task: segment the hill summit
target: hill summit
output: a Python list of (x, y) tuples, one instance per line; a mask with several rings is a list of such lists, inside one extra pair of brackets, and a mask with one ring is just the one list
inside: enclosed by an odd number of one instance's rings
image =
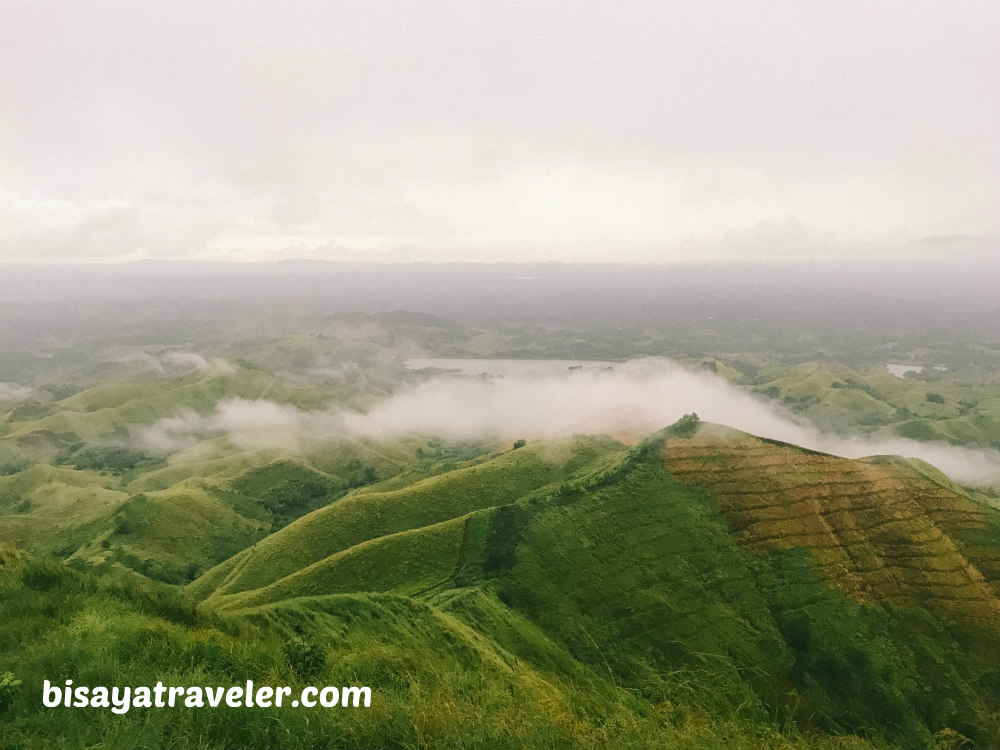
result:
[(579, 670), (656, 706), (678, 698), (732, 712), (741, 706), (812, 731), (876, 736), (913, 746), (931, 746), (933, 733), (951, 731), (986, 745), (1000, 742), (996, 721), (1000, 651), (1000, 512), (920, 462), (887, 456), (852, 461), (701, 422), (691, 415), (631, 448), (606, 438), (584, 437), (526, 445), (473, 465), (382, 493), (377, 487), (352, 493), (303, 517), (206, 573), (188, 588), (216, 616), (272, 621), (301, 620), (303, 609), (335, 612), (349, 596), (366, 595), (372, 603), (404, 598), (456, 619), (499, 652), (542, 669)]

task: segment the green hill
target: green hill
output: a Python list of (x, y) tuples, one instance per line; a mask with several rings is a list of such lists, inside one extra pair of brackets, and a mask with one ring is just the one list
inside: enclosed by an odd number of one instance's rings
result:
[(823, 430), (849, 434), (863, 431), (882, 436), (900, 436), (920, 440), (932, 440), (965, 445), (1000, 447), (1000, 401), (995, 396), (1000, 378), (995, 368), (970, 367), (955, 371), (929, 369), (897, 378), (881, 365), (855, 370), (834, 362), (808, 362), (791, 366), (774, 365), (754, 368), (753, 374), (731, 379), (756, 393), (777, 400), (784, 406), (805, 416)]
[[(199, 533), (244, 521), (251, 537), (288, 507), (305, 514), (248, 546), (179, 591), (107, 567), (101, 577), (6, 548), (0, 550), (0, 670), (15, 669), (32, 695), (45, 675), (72, 673), (81, 684), (164, 682), (229, 685), (248, 678), (278, 684), (366, 684), (374, 691), (373, 709), (364, 713), (264, 710), (237, 719), (224, 712), (131, 713), (122, 719), (96, 711), (69, 714), (59, 730), (20, 692), (8, 700), (14, 734), (0, 746), (154, 746), (511, 747), (890, 747), (997, 746), (1000, 733), (1000, 512), (923, 463), (890, 457), (850, 461), (704, 423), (692, 416), (632, 447), (598, 436), (541, 442), (449, 466), (440, 462), (389, 481), (344, 492), (341, 478), (302, 460), (285, 458), (209, 480), (188, 479), (167, 489), (130, 496), (118, 508), (120, 543), (180, 564), (181, 554), (157, 538), (174, 528), (189, 538), (193, 557), (216, 555), (238, 531), (199, 543)], [(101, 476), (73, 471), (66, 480), (89, 488)], [(8, 485), (29, 488), (32, 477), (13, 475)], [(59, 600), (58, 618), (39, 620)]]
[(476, 510), (504, 505), (547, 485), (564, 481), (580, 470), (606, 461), (624, 447), (609, 440), (581, 438), (570, 441), (532, 445), (509, 452), (489, 461), (423, 480), (402, 489), (388, 492), (354, 493), (303, 518), (213, 570), (197, 582), (192, 590), (197, 595), (223, 595), (263, 586), (331, 555), (368, 540), (449, 520)]
[[(790, 732), (741, 710), (727, 717), (684, 696), (656, 706), (592, 672), (536, 626), (487, 592), (472, 588), (428, 601), (388, 594), (356, 594), (316, 597), (260, 608), (240, 618), (221, 621), (201, 616), (171, 590), (122, 580), (99, 579), (0, 545), (0, 671), (16, 669), (19, 685), (0, 681), (0, 708), (5, 722), (0, 748), (42, 747), (187, 748), (246, 747), (404, 747), (531, 748), (568, 746), (597, 750), (608, 747), (728, 748), (741, 745), (784, 750), (821, 746), (857, 750), (880, 746), (852, 737), (816, 737)], [(133, 710), (121, 717), (107, 710), (38, 709), (42, 680), (72, 674), (76, 684), (99, 685), (231, 685), (251, 680), (291, 686), (297, 692), (307, 685), (340, 684), (371, 685), (374, 695), (370, 710), (336, 711), (321, 708), (232, 710)], [(58, 606), (58, 618), (40, 614)]]
[[(530, 622), (581, 665), (613, 685), (627, 688), (655, 706), (683, 694), (692, 705), (751, 706), (753, 715), (815, 731), (856, 733), (930, 747), (932, 733), (952, 731), (993, 742), (998, 737), (992, 683), (1000, 673), (995, 649), (1000, 643), (997, 561), (1000, 557), (1000, 515), (928, 468), (898, 460), (855, 461), (826, 456), (708, 424), (670, 429), (629, 451), (611, 446), (558, 480), (489, 491), (491, 478), (517, 458), (519, 477), (538, 465), (532, 451), (514, 451), (477, 467), (444, 475), (397, 493), (356, 495), (307, 516), (209, 573), (189, 588), (210, 610), (241, 618), (312, 598), (366, 592), (401, 595), (460, 608), (475, 590), (494, 597)], [(929, 694), (923, 674), (942, 664)]]

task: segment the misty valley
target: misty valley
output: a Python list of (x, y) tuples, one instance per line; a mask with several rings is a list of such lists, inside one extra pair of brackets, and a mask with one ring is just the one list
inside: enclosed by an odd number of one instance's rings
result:
[[(368, 269), (364, 288), (357, 268), (331, 266), (241, 285), (238, 268), (207, 295), (178, 273), (108, 329), (107, 305), (134, 305), (125, 283), (68, 302), (59, 294), (16, 316), (11, 283), (0, 351), (0, 747), (734, 747), (990, 747), (1000, 743), (1000, 350), (996, 331), (970, 326), (927, 334), (912, 285), (835, 325), (771, 316), (719, 274), (667, 282), (644, 318), (599, 275), (589, 276), (602, 321), (553, 303), (547, 292), (511, 301), (504, 289), (505, 268), (412, 270), (413, 284), (399, 268)], [(42, 685), (82, 685), (318, 685), (370, 686), (369, 709), (70, 709), (41, 706)], [(455, 274), (472, 275), (463, 289), (429, 302), (421, 289), (451, 283)], [(587, 268), (549, 272), (548, 292), (579, 280)], [(350, 286), (375, 302), (352, 310), (336, 291)], [(115, 270), (81, 272), (81, 293)], [(395, 277), (399, 294), (379, 298)], [(798, 305), (792, 293), (772, 304)]]
[(674, 0), (171, 2), (4, 0), (0, 4), (0, 750), (1000, 750), (1000, 85), (1000, 2)]

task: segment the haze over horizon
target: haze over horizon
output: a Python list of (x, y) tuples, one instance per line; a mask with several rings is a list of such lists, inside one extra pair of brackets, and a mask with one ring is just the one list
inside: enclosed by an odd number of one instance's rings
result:
[(832, 3), (826, 4), (552, 3), (299, 3), (289, 6), (233, 3), (148, 5), (9, 2), (0, 13), (0, 262), (162, 259), (259, 261), (292, 258), (389, 262), (606, 261), (648, 262), (941, 259), (977, 263), (996, 259), (1000, 232), (1000, 156), (995, 123), (1000, 121), (1000, 5), (984, 3)]

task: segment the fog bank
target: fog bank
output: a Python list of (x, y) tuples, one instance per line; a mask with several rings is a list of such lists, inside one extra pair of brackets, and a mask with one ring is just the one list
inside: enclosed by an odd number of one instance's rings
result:
[(901, 438), (849, 438), (826, 434), (776, 405), (763, 401), (708, 373), (693, 373), (665, 359), (634, 360), (605, 371), (578, 371), (555, 375), (485, 378), (442, 375), (390, 397), (366, 413), (333, 410), (309, 412), (271, 402), (234, 399), (221, 402), (213, 413), (204, 417), (191, 412), (160, 421), (137, 434), (146, 449), (167, 452), (184, 447), (209, 434), (223, 434), (245, 448), (269, 447), (303, 451), (318, 440), (353, 436), (383, 439), (406, 434), (422, 434), (454, 439), (538, 439), (585, 432), (640, 438), (676, 421), (686, 413), (695, 412), (704, 420), (719, 423), (759, 436), (780, 440), (815, 450), (853, 458), (887, 453), (924, 459), (961, 483), (977, 485), (1000, 484), (1000, 452), (956, 447)]
[(17, 401), (28, 397), (33, 392), (31, 388), (19, 385), (15, 383), (4, 382), (0, 382), (0, 401)]

